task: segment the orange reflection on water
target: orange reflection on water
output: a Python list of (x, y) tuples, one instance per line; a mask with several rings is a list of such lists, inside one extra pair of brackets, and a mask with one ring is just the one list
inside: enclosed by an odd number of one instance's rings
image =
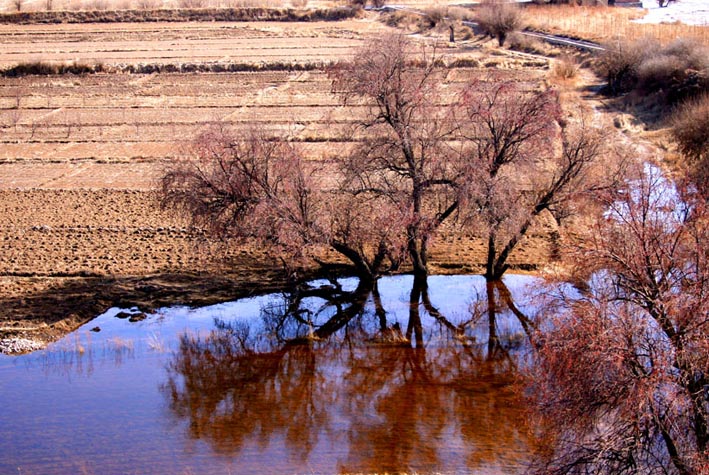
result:
[[(376, 315), (353, 311), (348, 314), (345, 326), (326, 336), (311, 329), (312, 338), (286, 338), (282, 335), (265, 345), (244, 325), (221, 324), (205, 338), (183, 334), (179, 350), (169, 364), (168, 381), (162, 388), (175, 419), (188, 420), (189, 437), (206, 441), (221, 455), (236, 457), (255, 444), (267, 452), (271, 444), (283, 443), (294, 472), (329, 466), (342, 473), (514, 473), (523, 470), (530, 456), (530, 442), (522, 402), (514, 387), (520, 356), (505, 349), (496, 331), (490, 332), (488, 342), (472, 344), (465, 337), (465, 327), (453, 324), (437, 314), (438, 339), (426, 338), (427, 329), (422, 326), (419, 304), (411, 305), (407, 333), (417, 336), (415, 346), (403, 338), (391, 339), (392, 329)], [(280, 329), (287, 326), (285, 319), (292, 318), (292, 306), (285, 306)], [(343, 318), (337, 312), (317, 328), (326, 328), (331, 321)], [(423, 294), (419, 289), (414, 291), (417, 300)], [(421, 307), (437, 312), (430, 304)], [(352, 303), (367, 301), (360, 296)]]

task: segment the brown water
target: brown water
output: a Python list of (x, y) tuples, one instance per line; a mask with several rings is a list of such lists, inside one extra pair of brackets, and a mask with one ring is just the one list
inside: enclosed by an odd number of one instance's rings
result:
[[(0, 474), (129, 473), (213, 474), (238, 473), (330, 474), (339, 473), (517, 473), (527, 466), (530, 450), (522, 404), (511, 387), (519, 367), (527, 361), (524, 329), (518, 317), (498, 307), (492, 326), (477, 297), (485, 294), (485, 282), (477, 276), (431, 277), (425, 305), (410, 306), (412, 281), (409, 276), (383, 278), (376, 293), (358, 288), (353, 280), (344, 280), (342, 292), (328, 283), (319, 293), (327, 297), (270, 295), (200, 309), (166, 308), (137, 323), (115, 317), (120, 309), (113, 309), (44, 351), (18, 357), (0, 357)], [(533, 279), (512, 275), (506, 283), (518, 301), (522, 301), (522, 287)], [(409, 334), (413, 343), (400, 342)], [(98, 325), (101, 332), (88, 331)]]

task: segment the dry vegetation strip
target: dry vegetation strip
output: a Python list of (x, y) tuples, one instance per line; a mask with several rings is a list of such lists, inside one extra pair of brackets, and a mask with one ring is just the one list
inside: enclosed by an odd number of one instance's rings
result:
[(524, 10), (525, 21), (531, 28), (554, 34), (558, 34), (600, 42), (606, 42), (616, 39), (622, 39), (631, 41), (646, 38), (653, 38), (663, 44), (667, 44), (679, 38), (693, 39), (705, 45), (709, 45), (709, 28), (702, 26), (695, 26), (678, 23), (665, 23), (657, 24), (637, 23), (630, 21), (643, 17), (643, 11), (638, 9), (606, 7), (548, 6), (531, 6)]
[(337, 21), (356, 17), (359, 13), (358, 9), (347, 7), (342, 7), (304, 10), (288, 8), (195, 8), (173, 9), (100, 10), (86, 11), (39, 11), (11, 13), (0, 15), (0, 23), (21, 24), (86, 23), (123, 23), (150, 22), (235, 21), (291, 21), (295, 22), (314, 21)]

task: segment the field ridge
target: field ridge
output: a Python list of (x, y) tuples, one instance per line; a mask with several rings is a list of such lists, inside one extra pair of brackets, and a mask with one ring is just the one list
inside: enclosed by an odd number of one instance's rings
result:
[(252, 7), (236, 8), (165, 9), (145, 10), (138, 9), (128, 10), (84, 11), (48, 11), (18, 12), (0, 15), (0, 24), (23, 24), (90, 23), (130, 23), (153, 22), (218, 22), (227, 21), (231, 22), (264, 21), (295, 22), (322, 21), (336, 21), (358, 17), (361, 10), (353, 7), (343, 6), (339, 7), (312, 9), (277, 8)]

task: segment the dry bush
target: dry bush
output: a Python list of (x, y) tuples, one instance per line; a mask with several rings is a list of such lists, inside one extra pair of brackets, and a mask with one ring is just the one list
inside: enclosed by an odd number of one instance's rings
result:
[(449, 63), (448, 67), (452, 69), (465, 68), (478, 68), (482, 67), (482, 66), (479, 60), (474, 58), (459, 58)]
[(158, 8), (159, 8), (159, 1), (157, 0), (137, 0), (136, 4), (136, 8), (140, 10), (154, 10)]
[(52, 11), (54, 5), (53, 0), (45, 0), (44, 6), (46, 11)]
[(569, 80), (575, 78), (578, 73), (579, 66), (575, 58), (569, 55), (563, 55), (555, 62), (552, 71), (552, 76), (557, 79), (564, 80)]
[(463, 7), (458, 7), (452, 6), (447, 8), (447, 15), (449, 19), (456, 21), (466, 21), (473, 20), (474, 16), (472, 12), (468, 9)]
[(24, 5), (24, 0), (11, 0), (11, 4), (14, 9), (18, 12), (22, 11), (22, 9)]
[(605, 45), (605, 50), (600, 56), (596, 66), (597, 72), (606, 77), (608, 92), (612, 95), (616, 95), (631, 90), (637, 85), (638, 73), (640, 66), (650, 51), (647, 47), (647, 42), (635, 41), (637, 42), (617, 41), (616, 42)]
[(481, 4), (476, 16), (476, 20), (482, 30), (488, 35), (497, 39), (500, 46), (503, 46), (508, 35), (522, 27), (522, 19), (520, 11), (516, 4), (504, 1), (490, 0)]
[(30, 62), (24, 62), (12, 67), (0, 71), (0, 76), (9, 77), (18, 77), (32, 75), (42, 76), (68, 74), (92, 74), (102, 72), (106, 70), (105, 66), (102, 63), (90, 64), (80, 62), (62, 63), (55, 63), (40, 61), (34, 61)]
[(647, 58), (640, 67), (638, 73), (638, 89), (641, 94), (652, 94), (659, 93), (663, 95), (662, 100), (669, 104), (677, 104), (687, 99), (709, 92), (709, 48), (704, 47), (693, 41), (679, 39), (660, 50), (654, 55)]
[(677, 109), (671, 120), (671, 132), (679, 150), (687, 161), (690, 177), (697, 184), (699, 188), (705, 190), (709, 189), (709, 93), (699, 98), (688, 102)]
[(546, 45), (536, 38), (523, 34), (520, 32), (512, 32), (508, 37), (507, 41), (509, 49), (528, 53), (544, 55), (547, 51)]
[(347, 3), (349, 6), (357, 8), (363, 8), (369, 3), (372, 7), (379, 8), (383, 7), (387, 0), (348, 0)]
[(109, 0), (89, 0), (84, 3), (84, 9), (88, 11), (107, 11), (109, 7)]
[(388, 26), (411, 31), (419, 31), (417, 32), (428, 30), (434, 26), (428, 17), (405, 11), (395, 11), (384, 16), (383, 19), (384, 23)]
[(709, 91), (709, 50), (696, 42), (681, 39), (661, 48), (658, 43), (651, 40), (631, 43), (619, 42), (609, 45), (597, 63), (599, 72), (608, 78), (608, 92), (613, 95), (633, 91), (645, 103), (660, 106), (677, 104), (689, 98), (696, 97)]
[(178, 0), (178, 7), (185, 9), (198, 9), (206, 7), (206, 0)]
[(431, 26), (434, 27), (438, 25), (445, 20), (448, 16), (448, 8), (441, 6), (436, 6), (431, 8), (426, 9), (424, 12), (431, 23)]

